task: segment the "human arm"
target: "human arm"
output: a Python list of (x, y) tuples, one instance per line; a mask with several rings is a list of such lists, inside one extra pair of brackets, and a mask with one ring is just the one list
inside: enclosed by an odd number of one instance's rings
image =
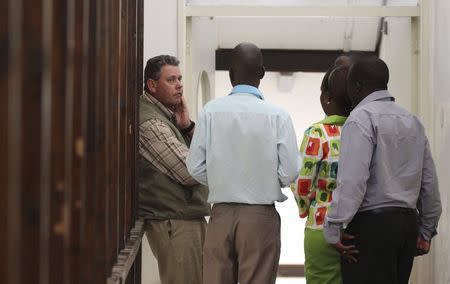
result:
[[(189, 113), (187, 105), (187, 103), (184, 96), (182, 96), (179, 104), (175, 106), (174, 111), (174, 113), (176, 120), (177, 127), (181, 130), (181, 132), (185, 135), (191, 140), (195, 129), (195, 123), (194, 123), (190, 120)], [(187, 132), (186, 129), (191, 129)]]
[(288, 186), (298, 177), (299, 163), (298, 148), (295, 131), (290, 117), (288, 116), (281, 124), (278, 133), (277, 145), (278, 151), (278, 178), (281, 186), (284, 187)]
[(432, 157), (428, 140), (426, 138), (425, 142), (422, 173), (421, 187), (417, 204), (417, 208), (419, 213), (419, 235), (417, 241), (417, 254), (420, 255), (428, 253), (431, 239), (437, 234), (437, 226), (442, 210), (437, 176), (434, 162)]
[(188, 170), (192, 177), (196, 179), (200, 184), (208, 185), (207, 177), (206, 156), (206, 115), (203, 111), (198, 118), (195, 132), (192, 138), (188, 156), (186, 162)]
[(349, 223), (357, 212), (362, 202), (367, 189), (367, 181), (370, 175), (370, 167), (374, 145), (370, 131), (361, 124), (354, 122), (348, 122), (342, 129), (338, 176), (338, 186), (333, 193), (333, 199), (324, 224), (324, 235), (326, 240), (337, 248), (342, 245), (341, 240), (341, 232), (343, 225)]

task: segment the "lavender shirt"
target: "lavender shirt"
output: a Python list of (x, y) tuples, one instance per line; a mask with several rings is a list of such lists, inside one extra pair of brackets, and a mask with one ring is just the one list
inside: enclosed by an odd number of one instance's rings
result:
[(340, 232), (343, 226), (351, 221), (356, 213), (382, 207), (398, 207), (418, 209), (420, 222), (419, 232), (423, 238), (430, 240), (436, 233), (437, 224), (442, 211), (435, 166), (430, 151), (428, 140), (425, 134), (424, 128), (418, 118), (394, 102), (394, 98), (386, 91), (377, 91), (368, 96), (352, 111), (343, 128), (341, 136), (341, 147), (338, 176), (338, 186), (333, 194), (333, 200), (324, 225), (324, 234), (327, 241), (333, 244), (340, 240)]

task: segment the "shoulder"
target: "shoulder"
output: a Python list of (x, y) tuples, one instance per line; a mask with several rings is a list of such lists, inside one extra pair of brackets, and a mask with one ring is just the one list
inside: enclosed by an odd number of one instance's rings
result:
[(422, 127), (424, 127), (423, 126), (419, 118), (413, 113), (407, 109), (395, 102), (393, 105), (396, 109), (396, 111), (398, 114), (408, 118), (409, 119), (417, 123)]
[(259, 102), (261, 106), (261, 107), (268, 115), (272, 115), (276, 116), (282, 121), (290, 120), (291, 118), (289, 113), (283, 108), (279, 106), (264, 100), (260, 100)]
[(374, 122), (372, 118), (378, 115), (367, 105), (363, 106), (355, 109), (351, 112), (344, 125), (342, 128), (343, 130), (344, 131), (350, 127), (354, 127), (363, 128), (366, 132), (370, 132), (369, 130), (373, 128), (373, 124)]
[(139, 119), (140, 123), (144, 123), (143, 122), (153, 118), (159, 118), (160, 116), (160, 111), (157, 106), (153, 103), (148, 101), (142, 97), (140, 98), (139, 107)]
[(351, 122), (355, 122), (362, 121), (370, 117), (372, 110), (370, 109), (370, 105), (364, 105), (364, 106), (356, 108), (357, 109), (352, 110), (349, 116), (346, 121), (346, 124)]
[(219, 109), (225, 107), (231, 103), (229, 99), (229, 96), (224, 96), (226, 97), (221, 97), (213, 99), (209, 101), (203, 106), (202, 111), (203, 112), (209, 112), (214, 111), (217, 109)]

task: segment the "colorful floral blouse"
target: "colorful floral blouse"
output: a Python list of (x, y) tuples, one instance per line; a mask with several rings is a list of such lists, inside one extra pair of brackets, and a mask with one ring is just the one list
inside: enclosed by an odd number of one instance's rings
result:
[(347, 118), (335, 115), (326, 117), (324, 120), (314, 124), (305, 131), (304, 137), (300, 148), (301, 166), (299, 176), (295, 182), (290, 186), (293, 192), (299, 208), (299, 214), (301, 218), (308, 216), (306, 227), (313, 229), (322, 229), (326, 214), (332, 199), (332, 192), (336, 188), (340, 142), (341, 129)]

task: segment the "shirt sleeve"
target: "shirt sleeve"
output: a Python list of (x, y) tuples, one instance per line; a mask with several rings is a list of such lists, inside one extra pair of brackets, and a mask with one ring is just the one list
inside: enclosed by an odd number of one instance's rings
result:
[(341, 149), (339, 159), (338, 182), (338, 186), (333, 193), (333, 199), (324, 224), (324, 235), (327, 242), (334, 244), (340, 241), (340, 232), (344, 224), (348, 224), (359, 209), (365, 195), (367, 188), (367, 181), (370, 175), (370, 167), (374, 145), (371, 134), (365, 127), (358, 123), (354, 122), (347, 122), (342, 129), (341, 142)]
[(419, 232), (425, 240), (431, 240), (437, 233), (437, 226), (442, 210), (437, 176), (434, 162), (431, 155), (429, 144), (426, 138), (425, 144), (421, 186), (420, 194), (418, 199), (417, 208), (419, 212)]
[(196, 128), (192, 140), (190, 147), (189, 153), (187, 159), (187, 166), (188, 170), (192, 177), (196, 179), (200, 184), (208, 185), (207, 175), (206, 156), (206, 116), (203, 111), (200, 115), (196, 125)]
[(280, 127), (278, 134), (278, 141), (277, 145), (278, 151), (278, 176), (281, 187), (287, 187), (298, 177), (299, 161), (298, 148), (295, 131), (290, 117), (288, 117)]
[(186, 167), (186, 158), (188, 151), (188, 147), (179, 141), (170, 127), (158, 119), (151, 119), (144, 122), (139, 126), (139, 150), (140, 154), (162, 172), (178, 183), (187, 186), (192, 186), (198, 183), (190, 175)]
[(300, 149), (300, 167), (299, 176), (291, 186), (291, 190), (292, 190), (298, 206), (300, 218), (308, 217), (311, 202), (314, 198), (315, 191), (314, 190), (314, 184), (317, 173), (317, 163), (321, 160), (322, 154), (321, 146), (322, 144), (320, 133), (321, 130), (313, 126), (306, 130)]

